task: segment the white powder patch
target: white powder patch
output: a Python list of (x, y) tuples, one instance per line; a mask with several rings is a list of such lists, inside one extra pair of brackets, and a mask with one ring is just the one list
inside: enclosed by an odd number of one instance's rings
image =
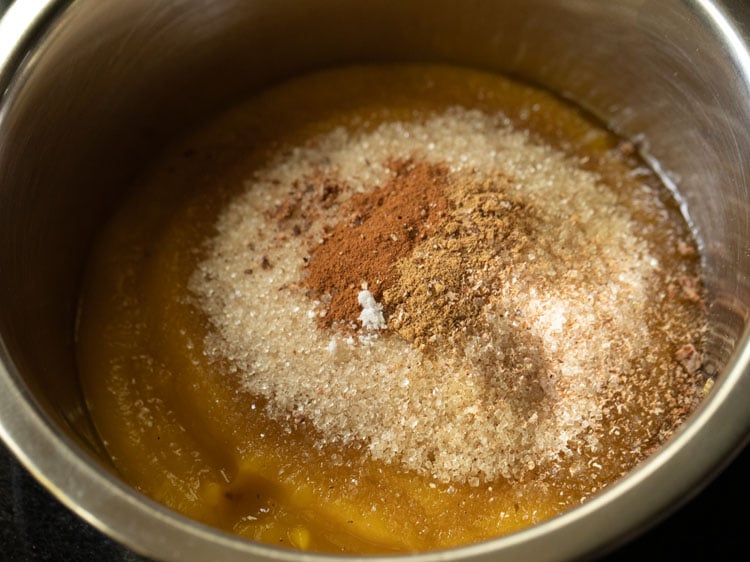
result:
[(367, 330), (385, 330), (387, 326), (383, 313), (383, 308), (381, 304), (377, 302), (371, 292), (367, 290), (361, 290), (358, 295), (358, 302), (362, 309), (359, 319), (363, 327)]

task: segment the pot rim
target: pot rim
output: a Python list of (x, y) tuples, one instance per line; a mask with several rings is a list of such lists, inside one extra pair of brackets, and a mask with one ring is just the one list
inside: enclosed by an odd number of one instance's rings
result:
[[(627, 475), (584, 504), (544, 522), (500, 538), (454, 549), (409, 555), (416, 562), (436, 562), (440, 560), (566, 560), (603, 553), (638, 534), (697, 494), (750, 440), (750, 345), (750, 328), (746, 327), (742, 338), (710, 395), (677, 434), (660, 450)], [(85, 521), (133, 550), (145, 555), (183, 560), (240, 560), (250, 556), (287, 562), (299, 560), (333, 560), (341, 557), (322, 554), (301, 552), (248, 541), (182, 516), (146, 497), (120, 481), (60, 429), (38, 403), (12, 361), (4, 342), (0, 342), (0, 437), (19, 460), (49, 492)], [(15, 93), (14, 80), (50, 26), (72, 0), (37, 0), (13, 3), (0, 21), (0, 89), (3, 93), (0, 125), (8, 107), (3, 103)], [(694, 0), (695, 10), (721, 43), (738, 72), (742, 84), (750, 99), (750, 55), (747, 44), (725, 11), (710, 0)], [(372, 560), (391, 560), (394, 556), (372, 556)]]

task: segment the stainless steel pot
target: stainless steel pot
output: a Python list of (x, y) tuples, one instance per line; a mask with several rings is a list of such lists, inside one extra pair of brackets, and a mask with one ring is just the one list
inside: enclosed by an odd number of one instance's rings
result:
[(414, 560), (566, 560), (596, 553), (632, 535), (697, 491), (746, 441), (750, 431), (750, 346), (747, 339), (750, 307), (750, 64), (747, 46), (734, 17), (750, 15), (740, 0), (727, 7), (708, 0), (496, 0), (313, 1), (207, 0), (26, 0), (14, 3), (0, 25), (0, 299), (0, 436), (29, 470), (56, 496), (90, 523), (142, 554), (166, 560), (328, 559), (244, 541), (183, 518), (137, 493), (119, 479), (95, 437), (77, 381), (74, 348), (75, 307), (81, 271), (92, 238), (134, 175), (159, 145), (217, 110), (270, 83), (310, 69), (354, 61), (447, 61), (501, 71), (549, 88), (572, 99), (639, 143), (645, 153), (677, 187), (703, 248), (710, 303), (709, 362), (719, 377), (711, 395), (682, 431), (643, 466), (587, 504), (540, 525), (501, 539), (446, 552), (417, 555)]

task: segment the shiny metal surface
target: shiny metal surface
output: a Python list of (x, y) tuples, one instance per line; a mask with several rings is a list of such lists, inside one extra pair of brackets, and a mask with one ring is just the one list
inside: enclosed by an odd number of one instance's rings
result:
[(0, 277), (0, 436), (31, 471), (66, 504), (91, 523), (137, 551), (162, 560), (290, 560), (331, 558), (288, 551), (243, 541), (185, 519), (139, 495), (120, 481), (103, 456), (76, 382), (74, 343), (75, 304), (80, 274), (92, 236), (114, 208), (129, 182), (160, 144), (223, 107), (274, 81), (314, 68), (356, 61), (445, 61), (506, 72), (568, 96), (638, 144), (676, 186), (702, 245), (710, 302), (710, 360), (719, 380), (704, 406), (666, 448), (625, 479), (579, 509), (509, 537), (443, 553), (416, 555), (416, 560), (569, 560), (596, 553), (630, 536), (692, 494), (731, 458), (750, 435), (750, 351), (747, 322), (750, 309), (750, 136), (750, 56), (732, 14), (746, 9), (741, 2), (657, 0), (508, 0), (463, 2), (415, 0), (398, 2), (327, 0), (308, 1), (90, 0), (64, 1), (16, 1), (0, 24)]

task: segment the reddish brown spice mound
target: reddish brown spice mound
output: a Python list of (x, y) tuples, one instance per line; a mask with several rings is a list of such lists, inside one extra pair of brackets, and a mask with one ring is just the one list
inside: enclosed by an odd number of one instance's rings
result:
[(304, 285), (322, 297), (330, 296), (326, 315), (320, 319), (325, 328), (338, 323), (345, 324), (356, 321), (360, 313), (357, 295), (364, 282), (376, 300), (380, 300), (384, 291), (392, 286), (397, 278), (395, 263), (410, 253), (416, 244), (433, 234), (448, 217), (449, 201), (446, 196), (449, 170), (446, 166), (409, 160), (394, 161), (390, 167), (395, 174), (387, 183), (371, 192), (353, 195), (345, 204), (342, 215), (347, 218), (328, 228), (322, 243), (312, 248)]

